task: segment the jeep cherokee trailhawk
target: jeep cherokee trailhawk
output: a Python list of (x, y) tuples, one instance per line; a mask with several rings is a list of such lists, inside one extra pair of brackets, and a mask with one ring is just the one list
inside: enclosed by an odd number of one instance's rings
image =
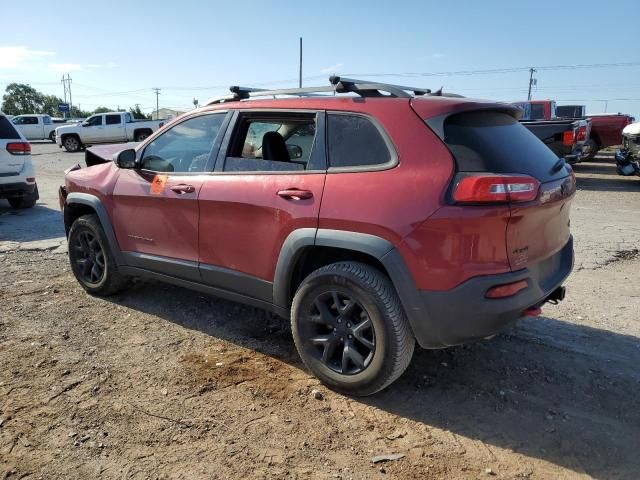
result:
[(575, 177), (569, 167), (517, 121), (518, 110), (510, 105), (470, 99), (414, 88), (335, 77), (327, 87), (271, 91), (232, 87), (232, 93), (178, 118), (133, 149), (125, 146), (97, 147), (86, 152), (88, 168), (69, 171), (60, 193), (73, 273), (87, 292), (105, 296), (122, 290), (133, 276), (157, 279), (259, 307), (291, 319), (294, 342), (305, 365), (329, 387), (355, 395), (369, 395), (392, 383), (408, 367), (416, 341), (423, 348), (441, 348), (494, 335), (525, 315), (537, 316), (543, 303), (564, 298), (563, 282), (573, 267), (573, 249), (569, 226), (570, 204), (575, 191)]

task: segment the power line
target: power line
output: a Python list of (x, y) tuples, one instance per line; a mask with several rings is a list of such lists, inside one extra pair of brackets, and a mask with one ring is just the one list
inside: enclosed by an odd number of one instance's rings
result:
[(160, 88), (154, 87), (153, 89), (156, 95), (156, 119), (160, 118), (159, 117), (159, 102)]

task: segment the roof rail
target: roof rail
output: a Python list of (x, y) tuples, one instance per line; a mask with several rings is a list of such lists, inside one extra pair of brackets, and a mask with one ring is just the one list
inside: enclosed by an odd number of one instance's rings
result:
[(440, 91), (432, 93), (430, 89), (417, 88), (370, 81), (353, 79), (332, 75), (329, 79), (331, 86), (326, 86), (299, 88), (276, 89), (272, 90), (238, 86), (230, 86), (231, 94), (209, 100), (206, 105), (244, 100), (251, 98), (284, 95), (307, 97), (312, 96), (324, 96), (317, 94), (328, 93), (355, 93), (363, 97), (381, 97), (388, 96), (400, 98), (411, 98), (415, 96), (431, 95), (435, 96), (443, 94)]

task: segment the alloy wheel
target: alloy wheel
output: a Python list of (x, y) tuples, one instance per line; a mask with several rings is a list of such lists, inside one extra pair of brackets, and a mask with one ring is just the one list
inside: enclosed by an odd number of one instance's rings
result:
[(97, 238), (93, 233), (87, 230), (82, 230), (77, 236), (73, 245), (75, 252), (75, 256), (74, 261), (77, 273), (81, 280), (92, 285), (99, 284), (103, 278), (105, 273), (105, 256), (104, 251)]
[(319, 294), (315, 299), (306, 315), (304, 333), (307, 342), (311, 346), (310, 350), (317, 360), (333, 371), (342, 374), (351, 375), (359, 373), (366, 369), (373, 359), (376, 347), (376, 339), (374, 325), (368, 313), (361, 303), (351, 295), (341, 291), (331, 290)]

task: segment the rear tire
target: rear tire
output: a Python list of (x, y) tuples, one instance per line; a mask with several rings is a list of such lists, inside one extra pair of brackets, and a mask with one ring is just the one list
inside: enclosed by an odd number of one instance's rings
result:
[(143, 141), (150, 136), (150, 133), (146, 131), (144, 131), (136, 134), (135, 139), (136, 142), (141, 142)]
[(340, 262), (323, 267), (310, 274), (301, 284), (294, 297), (291, 316), (293, 338), (297, 349), (303, 361), (310, 371), (330, 388), (350, 395), (363, 396), (374, 394), (392, 383), (405, 371), (411, 360), (415, 345), (415, 341), (399, 299), (388, 277), (369, 265), (355, 262)]
[(36, 184), (33, 192), (29, 194), (19, 197), (12, 197), (8, 198), (8, 201), (13, 209), (25, 209), (32, 208), (36, 203), (39, 197), (38, 189)]
[(53, 143), (56, 143), (56, 138), (55, 131), (52, 131), (49, 136), (49, 140)]
[(62, 143), (66, 151), (72, 153), (80, 151), (82, 145), (78, 137), (74, 135), (68, 135), (63, 138)]
[(599, 149), (599, 145), (598, 144), (595, 140), (591, 139), (590, 139), (585, 143), (585, 145), (586, 146), (582, 148), (587, 148), (589, 153), (583, 158), (583, 160), (590, 161), (594, 159)]
[(101, 296), (108, 296), (123, 290), (129, 283), (128, 277), (120, 274), (111, 249), (103, 229), (96, 214), (90, 214), (82, 216), (75, 220), (69, 232), (68, 241), (69, 260), (75, 277), (83, 288), (90, 294)]

